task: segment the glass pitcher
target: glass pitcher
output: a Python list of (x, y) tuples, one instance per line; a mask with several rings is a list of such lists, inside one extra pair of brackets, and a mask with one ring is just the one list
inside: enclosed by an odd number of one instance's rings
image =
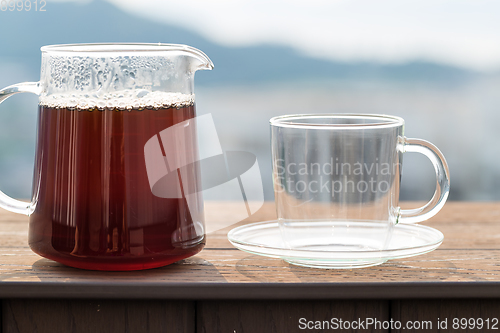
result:
[(29, 215), (29, 246), (37, 254), (73, 267), (98, 270), (136, 270), (164, 266), (195, 254), (203, 248), (205, 242), (202, 198), (200, 192), (200, 170), (196, 163), (198, 156), (195, 122), (194, 74), (199, 69), (213, 69), (213, 64), (203, 52), (189, 46), (170, 44), (75, 44), (42, 47), (41, 81), (15, 84), (0, 91), (0, 102), (18, 92), (31, 92), (39, 95), (38, 126), (32, 196), (30, 203), (15, 200), (0, 192), (0, 207), (13, 212)]

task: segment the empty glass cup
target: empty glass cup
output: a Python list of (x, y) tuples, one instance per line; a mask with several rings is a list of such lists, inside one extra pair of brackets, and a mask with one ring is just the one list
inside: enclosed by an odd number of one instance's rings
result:
[[(389, 244), (394, 226), (399, 223), (415, 223), (429, 219), (443, 207), (449, 192), (449, 171), (444, 156), (435, 146), (425, 140), (404, 138), (404, 120), (398, 117), (381, 115), (318, 114), (275, 117), (271, 119), (273, 174), (276, 206), (280, 229), (285, 246), (290, 249), (324, 251), (374, 251), (385, 250)], [(399, 197), (403, 156), (405, 152), (416, 152), (424, 154), (431, 160), (436, 172), (436, 190), (431, 200), (422, 207), (405, 211), (399, 207)], [(341, 266), (347, 263), (331, 261), (298, 263), (309, 266)]]

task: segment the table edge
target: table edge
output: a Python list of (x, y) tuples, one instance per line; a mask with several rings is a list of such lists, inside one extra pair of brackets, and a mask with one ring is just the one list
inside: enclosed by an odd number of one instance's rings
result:
[(254, 300), (289, 300), (354, 299), (410, 299), (457, 298), (500, 298), (500, 282), (391, 282), (369, 283), (312, 283), (305, 285), (301, 283), (195, 283), (150, 283), (143, 285), (135, 283), (91, 283), (73, 282), (67, 285), (56, 282), (13, 282), (5, 281), (0, 284), (0, 298), (43, 298), (86, 299), (171, 299), (194, 300), (223, 299)]

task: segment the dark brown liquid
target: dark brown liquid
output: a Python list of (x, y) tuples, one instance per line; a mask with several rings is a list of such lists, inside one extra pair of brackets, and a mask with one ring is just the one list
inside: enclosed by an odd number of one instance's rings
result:
[[(126, 111), (106, 110), (79, 110), (55, 109), (44, 106), (39, 107), (39, 125), (33, 191), (33, 212), (30, 217), (29, 243), (33, 251), (45, 257), (75, 267), (99, 270), (134, 270), (164, 266), (195, 254), (204, 247), (204, 235), (194, 229), (191, 215), (185, 198), (161, 198), (153, 195), (148, 179), (144, 156), (144, 143), (164, 129), (195, 116), (195, 105), (179, 108), (150, 109)], [(195, 175), (192, 179), (182, 179), (184, 185), (198, 187), (200, 178)], [(163, 153), (177, 148), (159, 140)], [(181, 226), (182, 240), (174, 236)], [(191, 147), (191, 154), (197, 154), (197, 147)]]

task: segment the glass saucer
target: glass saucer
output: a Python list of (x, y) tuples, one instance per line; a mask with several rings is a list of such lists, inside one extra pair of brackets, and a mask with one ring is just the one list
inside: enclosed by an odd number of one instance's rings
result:
[[(431, 252), (441, 244), (444, 238), (443, 234), (439, 231), (430, 227), (414, 224), (399, 224), (391, 226), (377, 222), (340, 222), (336, 221), (304, 222), (296, 228), (300, 233), (300, 243), (295, 242), (292, 246), (283, 240), (282, 235), (278, 221), (266, 221), (242, 226), (232, 229), (228, 234), (228, 239), (236, 248), (253, 254), (282, 259), (292, 264), (301, 266), (332, 269), (341, 268), (354, 268), (367, 267), (381, 264), (391, 259), (404, 258)], [(374, 235), (381, 232), (383, 227), (384, 240), (380, 241), (374, 241)]]

